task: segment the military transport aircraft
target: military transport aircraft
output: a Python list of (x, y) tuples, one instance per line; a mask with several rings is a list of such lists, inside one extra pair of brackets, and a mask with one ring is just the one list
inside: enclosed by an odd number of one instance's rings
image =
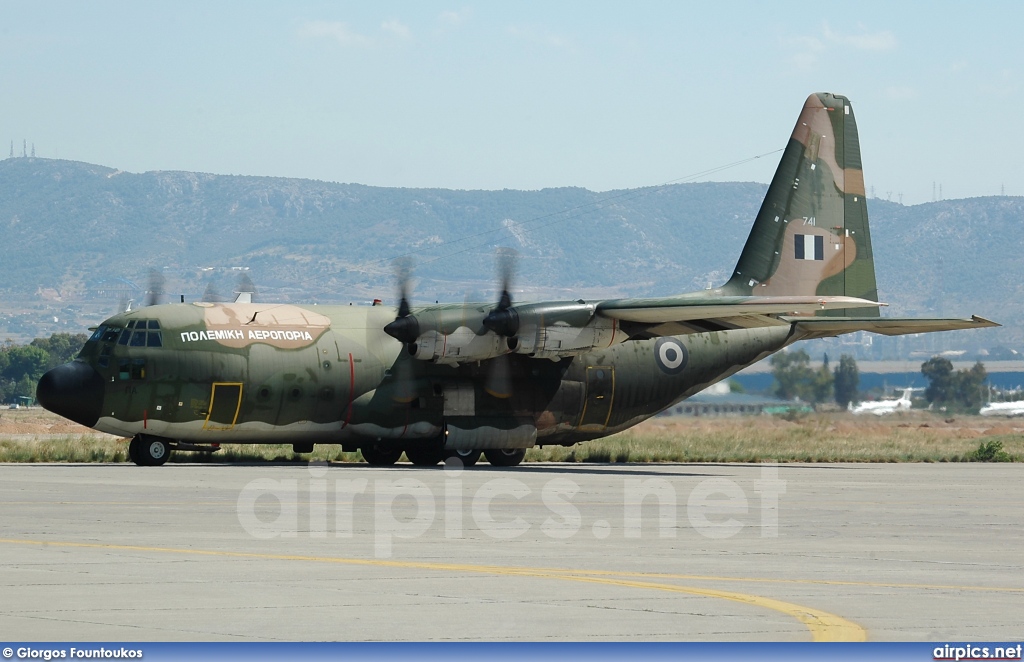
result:
[(212, 450), (221, 443), (291, 443), (295, 452), (311, 452), (315, 444), (339, 444), (375, 465), (393, 465), (404, 453), (414, 465), (434, 465), (453, 455), (472, 466), (483, 453), (492, 465), (515, 466), (534, 445), (570, 445), (619, 432), (799, 340), (863, 331), (891, 335), (998, 326), (986, 319), (917, 319), (880, 317), (858, 136), (851, 105), (846, 97), (823, 93), (808, 97), (730, 280), (719, 288), (667, 297), (586, 301), (512, 302), (506, 277), (498, 303), (411, 306), (403, 277), (399, 308), (307, 306), (244, 302), (155, 305), (115, 315), (98, 326), (76, 360), (45, 373), (38, 386), (37, 399), (49, 410), (99, 431), (132, 438), (129, 454), (137, 465), (162, 465), (173, 450)]

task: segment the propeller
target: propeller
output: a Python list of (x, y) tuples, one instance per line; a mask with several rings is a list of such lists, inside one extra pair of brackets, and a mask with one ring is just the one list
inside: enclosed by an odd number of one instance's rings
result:
[(497, 305), (488, 314), (483, 321), (484, 326), (498, 335), (508, 338), (510, 349), (514, 349), (517, 343), (515, 337), (519, 329), (519, 317), (512, 305), (510, 289), (515, 270), (518, 254), (513, 248), (499, 248), (497, 254), (497, 264), (498, 278), (501, 285), (501, 293)]
[(236, 297), (234, 301), (239, 302), (252, 303), (253, 299), (256, 295), (256, 289), (254, 284), (248, 273), (243, 272), (239, 278), (235, 290)]
[(158, 305), (163, 296), (165, 287), (165, 279), (161, 273), (155, 269), (149, 269), (149, 277), (148, 288), (146, 292), (146, 306)]
[(207, 285), (201, 300), (202, 302), (213, 303), (221, 302), (222, 299), (212, 279)]
[[(512, 248), (499, 248), (496, 255), (497, 274), (501, 289), (499, 300), (496, 305), (483, 320), (484, 326), (498, 335), (505, 337), (509, 349), (514, 350), (519, 343), (516, 337), (519, 327), (519, 317), (512, 305), (512, 300), (510, 291), (518, 257), (518, 253)], [(512, 384), (510, 360), (508, 354), (502, 354), (489, 361), (489, 370), (485, 384), (485, 390), (494, 397), (504, 399), (512, 396)]]
[(418, 321), (411, 313), (411, 308), (409, 302), (409, 294), (412, 269), (412, 258), (400, 258), (395, 260), (393, 264), (395, 271), (399, 297), (399, 305), (396, 319), (384, 327), (384, 332), (407, 345), (413, 344), (420, 335)]
[(383, 328), (386, 333), (403, 343), (403, 350), (399, 354), (394, 365), (396, 386), (393, 395), (394, 401), (407, 404), (416, 398), (415, 377), (413, 366), (415, 343), (419, 335), (419, 324), (415, 316), (411, 315), (411, 307), (409, 301), (410, 284), (413, 264), (409, 257), (396, 259), (393, 264), (399, 297), (397, 317)]

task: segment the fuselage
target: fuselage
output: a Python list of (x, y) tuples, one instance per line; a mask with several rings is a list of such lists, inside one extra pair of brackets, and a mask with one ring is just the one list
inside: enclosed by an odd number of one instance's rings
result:
[(114, 316), (99, 326), (74, 362), (53, 370), (40, 382), (39, 397), (45, 407), (97, 430), (127, 437), (147, 435), (193, 443), (338, 443), (355, 447), (366, 441), (398, 442), (444, 437), (447, 447), (479, 448), (574, 443), (621, 431), (791, 343), (790, 327), (732, 330), (625, 342), (558, 361), (513, 354), (507, 355), (512, 387), (509, 397), (495, 397), (485, 388), (490, 361), (447, 364), (416, 360), (404, 354), (402, 344), (381, 331), (396, 313), (388, 307), (194, 303), (152, 306)]

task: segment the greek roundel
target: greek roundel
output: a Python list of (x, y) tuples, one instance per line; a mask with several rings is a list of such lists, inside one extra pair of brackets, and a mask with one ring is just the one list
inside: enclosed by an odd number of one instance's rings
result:
[(800, 260), (824, 260), (824, 237), (816, 235), (808, 235), (796, 234), (794, 243), (795, 247), (795, 259)]
[(688, 361), (688, 352), (685, 346), (678, 340), (672, 337), (662, 337), (657, 340), (655, 344), (655, 359), (658, 366), (663, 372), (670, 375), (674, 375), (680, 373), (685, 368)]

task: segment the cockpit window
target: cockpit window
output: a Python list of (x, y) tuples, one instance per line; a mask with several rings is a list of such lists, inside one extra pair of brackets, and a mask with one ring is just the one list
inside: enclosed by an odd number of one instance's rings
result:
[(125, 358), (118, 360), (118, 375), (120, 380), (142, 380), (146, 379), (146, 359), (142, 358), (136, 359), (129, 359)]
[(121, 334), (117, 344), (133, 347), (162, 347), (163, 345), (159, 322), (156, 320), (132, 320), (127, 322), (125, 330)]
[(103, 331), (101, 338), (101, 342), (112, 342), (116, 341), (121, 331), (120, 327), (100, 327)]
[(88, 341), (94, 341), (98, 340), (104, 333), (107, 327), (101, 324), (94, 332)]

